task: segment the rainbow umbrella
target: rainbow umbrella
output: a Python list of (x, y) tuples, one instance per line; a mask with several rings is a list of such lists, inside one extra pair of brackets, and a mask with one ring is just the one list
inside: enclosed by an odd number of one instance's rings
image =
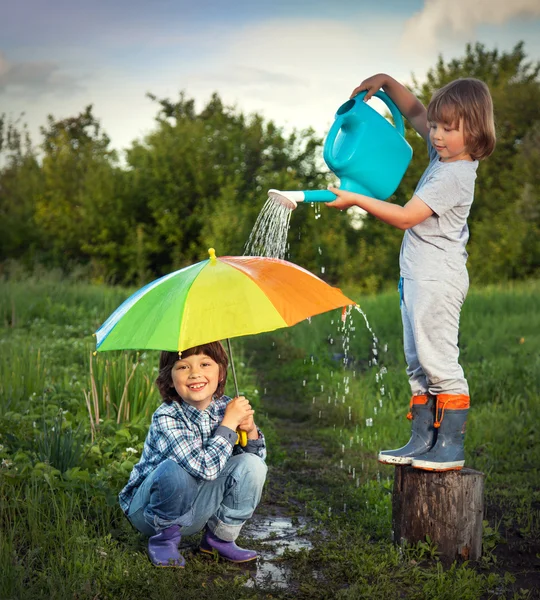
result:
[(301, 267), (284, 260), (262, 257), (217, 257), (211, 247), (208, 259), (159, 278), (137, 291), (112, 313), (96, 333), (98, 351), (133, 349), (148, 349), (178, 351), (213, 341), (269, 331), (291, 326), (307, 318), (330, 310), (355, 304), (338, 289), (331, 286)]
[[(332, 287), (306, 270), (294, 264), (280, 259), (261, 257), (217, 257), (211, 247), (208, 259), (160, 278), (138, 290), (113, 312), (96, 333), (98, 351), (134, 349), (147, 349), (179, 351), (213, 341), (227, 339), (231, 367), (237, 397), (239, 392), (230, 342), (230, 338), (269, 331), (291, 326), (307, 318), (330, 310), (355, 304), (338, 289)], [(237, 429), (241, 446), (247, 445), (247, 434)]]

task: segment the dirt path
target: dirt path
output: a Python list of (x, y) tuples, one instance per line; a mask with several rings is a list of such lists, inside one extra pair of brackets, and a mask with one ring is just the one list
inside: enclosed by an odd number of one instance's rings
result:
[(322, 445), (309, 436), (310, 427), (308, 425), (310, 411), (304, 406), (293, 411), (285, 403), (276, 400), (265, 403), (265, 407), (279, 437), (279, 453), (284, 459), (278, 464), (270, 464), (264, 496), (254, 516), (245, 526), (243, 535), (257, 541), (261, 558), (258, 562), (256, 570), (251, 576), (255, 585), (294, 595), (302, 585), (302, 581), (296, 578), (288, 561), (289, 551), (295, 552), (312, 549), (320, 536), (313, 518), (308, 513), (304, 498), (313, 497), (313, 484), (319, 479), (320, 471), (330, 459)]

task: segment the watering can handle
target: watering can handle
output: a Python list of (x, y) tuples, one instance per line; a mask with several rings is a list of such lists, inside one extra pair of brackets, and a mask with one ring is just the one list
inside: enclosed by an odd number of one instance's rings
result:
[[(404, 124), (403, 117), (396, 105), (386, 93), (380, 90), (378, 90), (374, 95), (382, 100), (386, 104), (390, 111), (393, 118), (395, 127), (402, 136), (405, 136), (405, 129)], [(365, 91), (359, 93), (356, 97), (361, 97), (358, 99), (363, 99), (367, 92)]]
[[(337, 171), (342, 169), (350, 158), (338, 162), (331, 154), (335, 140), (341, 128), (358, 116), (347, 113), (340, 118), (336, 118), (326, 138), (323, 151), (325, 161), (328, 165), (333, 164), (333, 170)], [(405, 128), (403, 118), (401, 113), (395, 104), (385, 92), (378, 90), (374, 95), (381, 99), (389, 109), (393, 118), (395, 127), (404, 138), (405, 134)], [(362, 91), (353, 98), (354, 101), (362, 101), (368, 91)]]

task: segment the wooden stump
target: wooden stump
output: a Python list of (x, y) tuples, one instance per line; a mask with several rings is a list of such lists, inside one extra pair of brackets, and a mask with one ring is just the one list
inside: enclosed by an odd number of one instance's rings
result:
[(446, 562), (451, 562), (457, 558), (468, 560), (479, 560), (482, 550), (482, 525), (484, 510), (484, 473), (466, 468), (459, 471), (433, 472), (413, 468), (409, 466), (397, 466), (395, 470), (392, 510), (393, 536), (396, 543), (425, 541), (427, 535), (437, 545), (441, 558)]

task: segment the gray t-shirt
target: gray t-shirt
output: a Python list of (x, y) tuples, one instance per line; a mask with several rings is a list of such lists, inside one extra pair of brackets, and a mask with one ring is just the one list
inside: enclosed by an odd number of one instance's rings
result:
[(437, 153), (428, 140), (428, 149), (430, 161), (416, 188), (415, 193), (434, 213), (423, 222), (405, 231), (400, 253), (400, 268), (401, 276), (409, 279), (446, 281), (466, 270), (467, 253), (465, 247), (469, 237), (467, 220), (474, 197), (474, 189), (478, 161), (461, 160), (452, 162), (440, 162)]

